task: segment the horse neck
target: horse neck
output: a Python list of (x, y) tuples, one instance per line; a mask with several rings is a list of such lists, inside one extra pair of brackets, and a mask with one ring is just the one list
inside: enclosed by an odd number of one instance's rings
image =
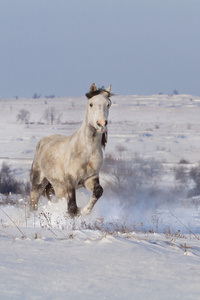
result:
[(94, 149), (95, 148), (102, 148), (102, 134), (98, 133), (95, 128), (90, 125), (88, 121), (87, 114), (86, 114), (85, 118), (79, 130), (80, 138), (83, 142), (83, 143), (89, 147), (89, 146)]

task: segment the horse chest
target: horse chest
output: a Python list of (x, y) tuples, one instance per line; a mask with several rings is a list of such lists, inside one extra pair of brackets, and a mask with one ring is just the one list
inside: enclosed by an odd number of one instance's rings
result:
[(102, 162), (102, 159), (100, 155), (99, 154), (97, 155), (91, 155), (82, 165), (82, 169), (81, 167), (83, 174), (89, 175), (89, 176), (93, 173), (99, 172)]
[(87, 178), (99, 173), (99, 172), (102, 162), (103, 159), (101, 153), (96, 152), (89, 155), (88, 155), (77, 157), (71, 162), (69, 167), (68, 170), (68, 171), (72, 172), (74, 177), (76, 177), (78, 181), (86, 180)]

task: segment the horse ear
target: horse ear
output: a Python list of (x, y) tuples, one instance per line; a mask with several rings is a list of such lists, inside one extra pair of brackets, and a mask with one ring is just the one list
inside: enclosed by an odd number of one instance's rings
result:
[(104, 90), (104, 94), (107, 98), (108, 97), (112, 96), (110, 92), (111, 90), (111, 85), (106, 89)]
[(88, 99), (92, 98), (97, 92), (97, 89), (94, 82), (90, 87), (90, 91), (89, 92), (85, 94)]
[(90, 93), (94, 93), (96, 91), (96, 87), (94, 82), (90, 87)]
[(110, 93), (112, 85), (110, 85), (106, 90), (106, 92)]

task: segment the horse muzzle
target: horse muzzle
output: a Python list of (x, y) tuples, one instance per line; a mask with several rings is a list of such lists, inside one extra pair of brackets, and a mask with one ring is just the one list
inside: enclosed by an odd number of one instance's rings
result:
[(100, 133), (104, 133), (107, 129), (107, 120), (99, 120), (95, 123), (97, 123), (97, 131)]

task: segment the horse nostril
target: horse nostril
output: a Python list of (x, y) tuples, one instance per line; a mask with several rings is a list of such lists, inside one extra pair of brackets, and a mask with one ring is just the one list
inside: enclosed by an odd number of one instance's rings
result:
[(103, 121), (99, 120), (101, 121), (98, 121), (96, 122), (98, 126), (103, 127), (107, 125), (107, 120)]

